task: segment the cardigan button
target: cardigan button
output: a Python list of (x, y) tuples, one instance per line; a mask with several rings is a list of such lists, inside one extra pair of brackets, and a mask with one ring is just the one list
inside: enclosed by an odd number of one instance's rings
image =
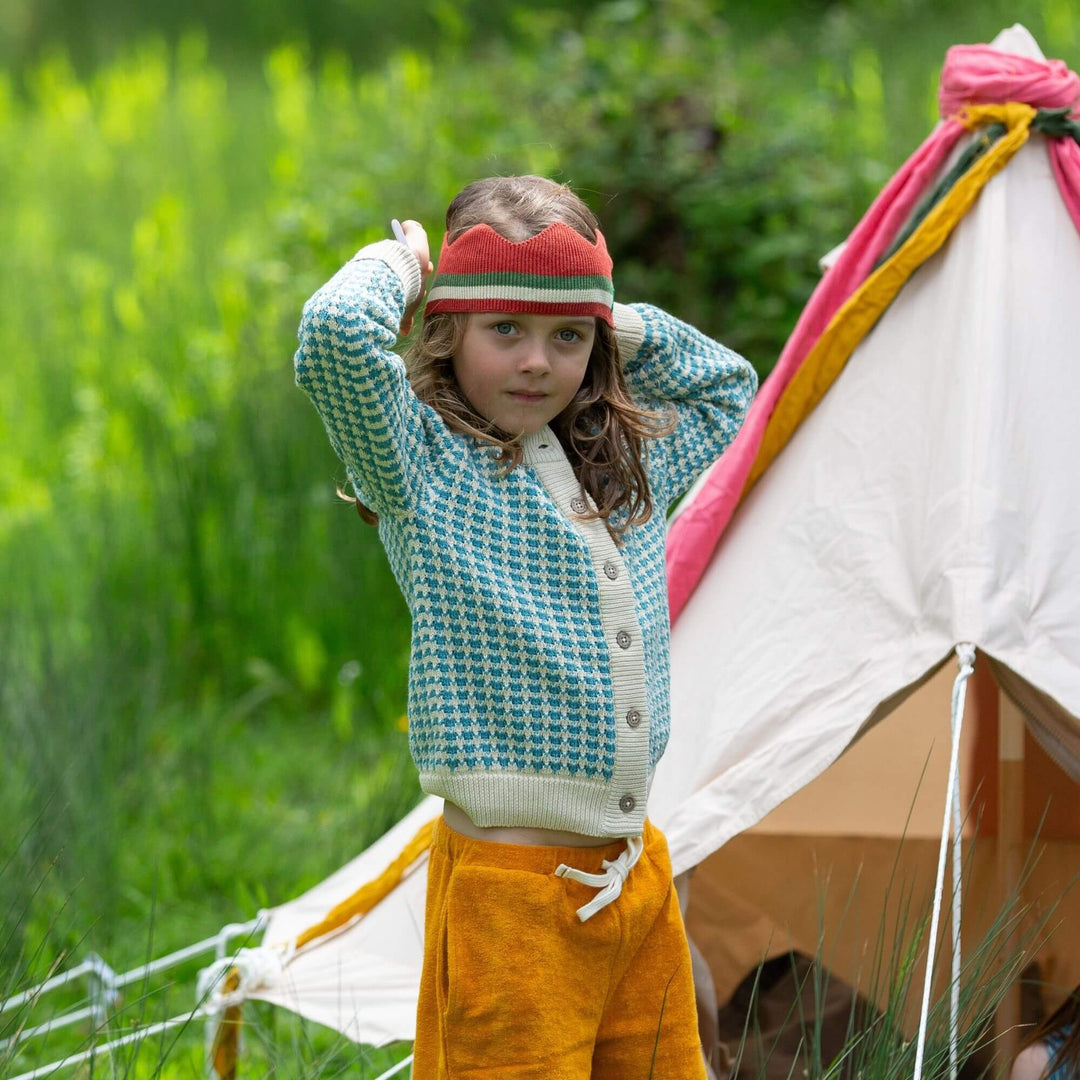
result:
[(636, 709), (630, 709), (626, 716), (626, 723), (630, 728), (634, 728), (638, 727), (641, 721), (641, 713)]
[(579, 496), (576, 496), (571, 499), (571, 508), (577, 513), (584, 513), (587, 508), (585, 501)]
[(615, 580), (617, 577), (619, 572), (617, 564), (611, 561), (606, 561), (603, 568), (606, 576), (611, 580)]
[(626, 794), (620, 799), (619, 804), (620, 809), (625, 813), (629, 813), (635, 808), (636, 802), (633, 796), (629, 794)]
[(616, 636), (616, 640), (619, 646), (624, 650), (629, 648), (631, 643), (631, 636), (626, 630), (620, 630)]

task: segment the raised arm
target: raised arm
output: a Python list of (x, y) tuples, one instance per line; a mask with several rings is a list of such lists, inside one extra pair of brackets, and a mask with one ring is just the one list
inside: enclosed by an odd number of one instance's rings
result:
[(428, 457), (425, 435), (425, 407), (412, 392), (403, 360), (392, 351), (403, 318), (422, 292), (422, 276), (416, 255), (400, 243), (386, 239), (363, 248), (304, 304), (298, 335), (300, 344), (294, 358), (297, 384), (307, 392), (323, 420), (333, 448), (347, 468), (348, 476), (361, 502), (383, 515), (405, 515), (419, 503)]
[(736, 436), (757, 389), (758, 379), (753, 367), (738, 354), (658, 308), (645, 304), (623, 305), (616, 302), (614, 313), (627, 386), (634, 398), (651, 409), (671, 404), (679, 414), (678, 428), (671, 434), (649, 443), (650, 472), (668, 505), (685, 492), (701, 472), (716, 460)]

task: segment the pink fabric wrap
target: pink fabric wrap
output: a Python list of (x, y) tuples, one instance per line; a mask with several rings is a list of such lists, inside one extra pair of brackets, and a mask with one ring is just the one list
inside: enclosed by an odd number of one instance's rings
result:
[(1049, 146), (1050, 160), (1061, 192), (1067, 208), (1076, 228), (1080, 233), (1080, 145), (1070, 139), (1058, 139), (1052, 141)]
[(968, 104), (990, 104), (1019, 101), (1037, 108), (1056, 108), (1074, 105), (1080, 98), (1080, 77), (1061, 60), (1042, 61), (996, 50), (986, 45), (956, 45), (947, 50), (939, 88), (939, 108), (941, 116), (952, 116)]
[[(739, 501), (774, 408), (808, 354), (837, 311), (869, 275), (875, 261), (893, 239), (965, 130), (959, 120), (947, 119), (938, 126), (884, 188), (850, 236), (843, 252), (815, 289), (769, 377), (763, 383), (735, 440), (711, 469), (701, 489), (671, 525), (666, 542), (670, 618), (673, 625), (704, 572)], [(1025, 102), (1041, 109), (1068, 106), (1080, 100), (1080, 78), (1060, 60), (1038, 61), (995, 50), (986, 45), (959, 46), (948, 49), (941, 79), (939, 102), (943, 117), (951, 117), (967, 103)], [(1080, 232), (1080, 148), (1073, 140), (1059, 139), (1048, 142), (1053, 168), (1070, 216)]]

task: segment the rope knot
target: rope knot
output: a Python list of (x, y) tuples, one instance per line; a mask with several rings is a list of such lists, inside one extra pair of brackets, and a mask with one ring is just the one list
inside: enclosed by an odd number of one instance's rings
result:
[(966, 642), (958, 644), (955, 648), (955, 652), (961, 669), (973, 669), (976, 656), (976, 648), (973, 643)]

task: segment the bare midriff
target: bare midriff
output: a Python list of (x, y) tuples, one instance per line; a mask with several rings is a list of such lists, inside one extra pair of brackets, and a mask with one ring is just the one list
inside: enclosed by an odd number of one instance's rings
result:
[(462, 809), (448, 800), (444, 800), (444, 817), (448, 826), (455, 831), (473, 838), (504, 843), (579, 847), (602, 846), (612, 843), (614, 838), (604, 838), (568, 831), (522, 827), (481, 827), (476, 825)]

